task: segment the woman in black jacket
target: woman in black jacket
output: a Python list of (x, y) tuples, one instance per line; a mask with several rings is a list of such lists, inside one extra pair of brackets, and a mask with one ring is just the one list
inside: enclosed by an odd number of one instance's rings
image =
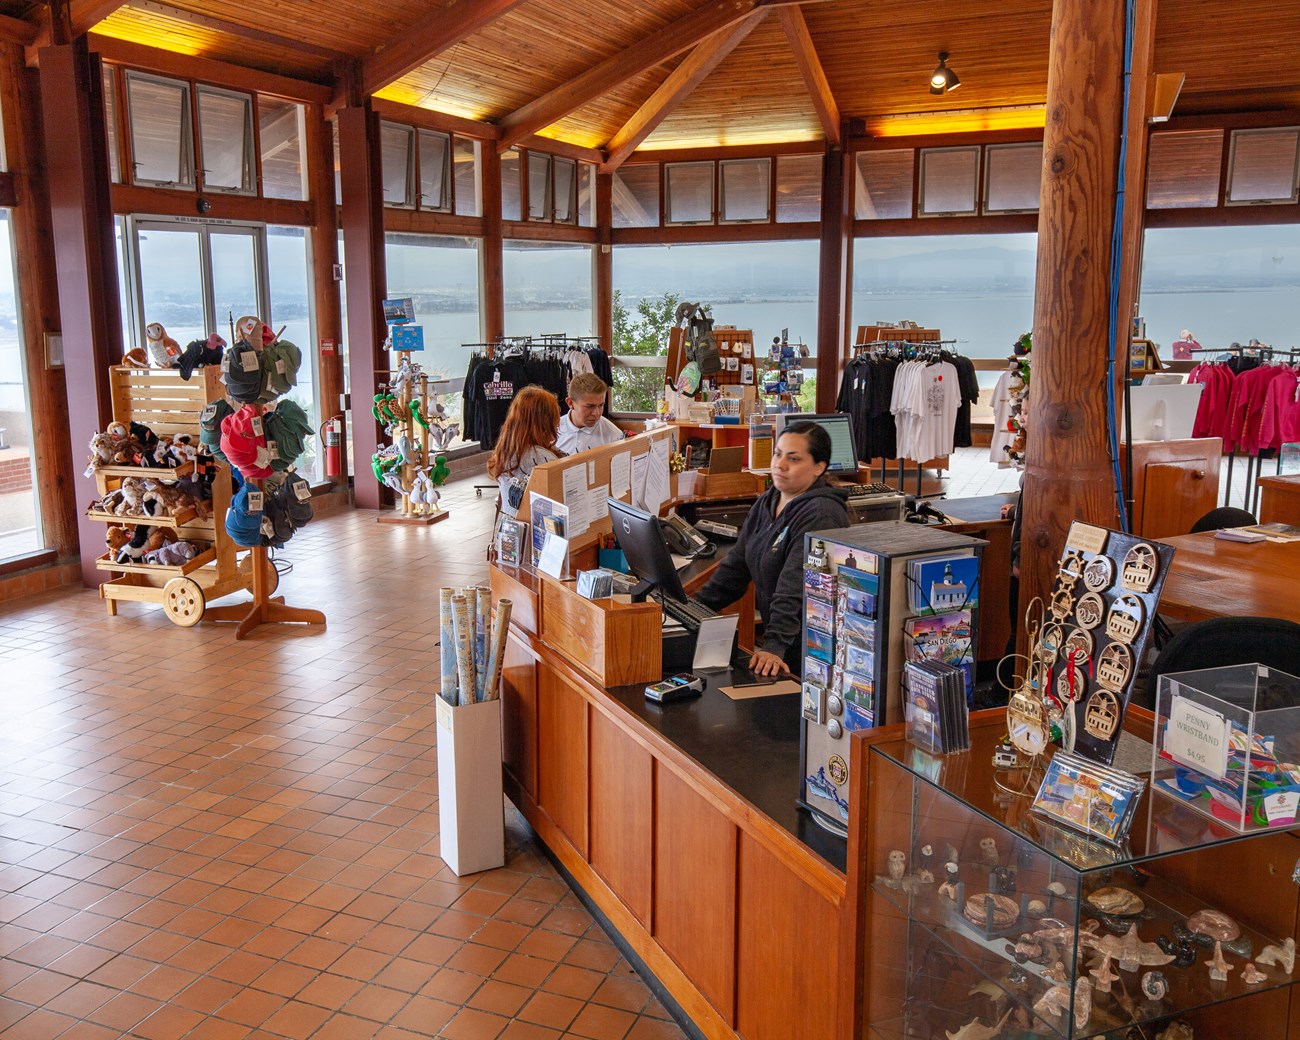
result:
[(773, 485), (753, 504), (734, 546), (696, 598), (717, 610), (740, 598), (751, 581), (755, 584), (756, 602), (764, 624), (761, 645), (750, 659), (749, 668), (759, 675), (800, 674), (801, 650), (804, 533), (810, 531), (848, 527), (849, 517), (843, 497), (825, 484), (823, 477), (831, 459), (832, 443), (826, 431), (814, 422), (798, 421), (787, 425), (773, 452), (771, 472)]

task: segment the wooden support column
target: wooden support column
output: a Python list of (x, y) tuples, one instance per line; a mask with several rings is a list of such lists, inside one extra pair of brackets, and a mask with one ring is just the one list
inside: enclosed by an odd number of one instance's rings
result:
[(816, 407), (819, 412), (833, 412), (846, 350), (842, 335), (849, 296), (848, 276), (852, 229), (847, 173), (852, 157), (841, 148), (829, 147), (824, 155), (823, 166), (817, 335), (816, 339), (817, 367)]
[[(40, 53), (40, 85), (45, 134), (45, 154), (65, 368), (67, 420), (72, 446), (84, 446), (113, 419), (107, 368), (122, 358), (121, 324), (100, 59), (90, 53), (84, 36), (71, 43), (45, 48)], [(93, 564), (102, 549), (103, 527), (78, 516), (83, 579), (88, 586), (98, 586), (103, 576)], [(94, 483), (74, 468), (74, 495), (88, 503), (95, 495)]]
[(488, 144), (482, 150), (483, 202), (483, 235), (480, 257), (480, 324), (485, 342), (494, 342), (504, 334), (504, 306), (501, 163), (500, 157), (495, 148)]
[(351, 422), (353, 451), (357, 474), (354, 484), (354, 502), (357, 507), (379, 509), (392, 497), (370, 474), (370, 460), (380, 444), (381, 428), (370, 411), (379, 371), (388, 368), (383, 343), (387, 333), (382, 310), (386, 284), (379, 118), (368, 102), (340, 109), (337, 114), (339, 124), (344, 255), (347, 268), (347, 326), (351, 396)]
[[(339, 402), (345, 386), (342, 357), (343, 336), (340, 285), (334, 274), (338, 259), (338, 212), (335, 199), (333, 138), (332, 127), (319, 103), (306, 106), (309, 195), (313, 208), (312, 248), (313, 288), (316, 320), (321, 422), (343, 412)], [(336, 485), (345, 486), (347, 482), (347, 457), (343, 451), (343, 473), (331, 479)]]
[(1111, 240), (1115, 212), (1122, 111), (1124, 8), (1123, 0), (1054, 0), (1051, 31), (1034, 317), (1034, 348), (1022, 538), (1020, 602), (1027, 605), (1036, 595), (1046, 597), (1067, 529), (1074, 520), (1110, 527), (1116, 518), (1113, 471), (1107, 443), (1106, 384), (1108, 367)]
[(613, 175), (597, 173), (596, 178), (596, 217), (597, 243), (594, 253), (594, 278), (595, 330), (605, 351), (612, 354), (615, 346), (613, 339), (613, 273), (612, 250), (612, 187)]
[(10, 170), (14, 171), (15, 203), (12, 213), (14, 247), (22, 265), (17, 274), (18, 306), (33, 431), (33, 451), (43, 544), (56, 552), (60, 560), (71, 560), (79, 548), (74, 472), (84, 467), (71, 445), (64, 369), (47, 364), (45, 334), (60, 332), (58, 290), (45, 175), (38, 71), (27, 68), (21, 45), (5, 44), (0, 55), (0, 110), (4, 117), (5, 152)]

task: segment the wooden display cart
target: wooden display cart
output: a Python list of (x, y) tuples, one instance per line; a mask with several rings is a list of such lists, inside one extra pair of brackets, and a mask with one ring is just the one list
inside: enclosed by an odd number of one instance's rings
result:
[[(251, 559), (238, 560), (239, 550), (226, 534), (223, 520), (231, 498), (230, 467), (218, 460), (212, 491), (212, 516), (205, 519), (190, 511), (174, 517), (119, 515), (87, 509), (87, 517), (113, 524), (173, 527), (181, 539), (209, 542), (211, 548), (179, 566), (113, 562), (107, 552), (96, 561), (99, 568), (117, 575), (99, 586), (110, 616), (116, 615), (118, 600), (161, 604), (170, 621), (181, 627), (191, 627), (203, 619), (207, 602), (240, 590), (252, 590), (254, 580)], [(177, 370), (116, 367), (110, 370), (114, 418), (121, 423), (143, 423), (160, 436), (190, 434), (197, 444), (200, 430), (200, 415), (207, 403), (224, 396), (218, 365), (196, 369), (191, 380), (184, 381)], [(128, 477), (144, 477), (171, 483), (191, 472), (192, 464), (172, 468), (125, 466), (101, 467), (93, 472), (101, 499)]]

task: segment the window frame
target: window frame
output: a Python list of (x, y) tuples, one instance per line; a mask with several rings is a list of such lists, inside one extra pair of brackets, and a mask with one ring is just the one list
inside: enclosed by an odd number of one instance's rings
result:
[[(772, 157), (765, 157), (722, 159), (716, 161), (717, 171), (717, 183), (715, 193), (715, 209), (716, 217), (718, 225), (772, 224), (774, 220), (772, 193), (774, 182), (774, 173)], [(766, 175), (766, 189), (764, 193), (764, 214), (760, 217), (730, 218), (726, 217), (726, 170), (742, 167), (764, 168)]]
[[(193, 88), (195, 119), (194, 124), (196, 157), (196, 180), (199, 191), (246, 196), (259, 196), (261, 192), (259, 125), (256, 94), (195, 82)], [(203, 127), (203, 96), (241, 100), (245, 103), (243, 153), (241, 160), (242, 174), (245, 186), (237, 187), (208, 184)]]
[[(164, 76), (129, 67), (125, 71), (125, 111), (131, 159), (129, 184), (168, 189), (198, 191), (197, 172), (199, 159), (196, 153), (197, 143), (194, 108), (195, 90), (193, 81)], [(181, 92), (179, 147), (182, 148), (177, 168), (182, 180), (166, 181), (143, 178), (139, 175), (140, 160), (136, 139), (136, 119), (131, 96), (131, 89), (134, 82), (157, 84), (178, 88)], [(188, 180), (184, 179), (188, 172)]]
[[(1031, 142), (997, 143), (984, 145), (982, 151), (982, 173), (979, 177), (982, 187), (978, 201), (980, 214), (994, 215), (1038, 213), (1041, 208), (1041, 195), (1042, 177), (1041, 173), (1043, 146), (1041, 140)], [(1032, 148), (1036, 149), (1038, 157), (1039, 181), (1039, 193), (1032, 208), (1021, 207), (1017, 208), (994, 208), (989, 205), (989, 198), (994, 163), (990, 160), (992, 153), (1006, 153), (1014, 151), (1027, 151)]]
[[(1223, 207), (1292, 205), (1300, 201), (1300, 126), (1285, 125), (1281, 126), (1237, 128), (1229, 130), (1228, 157), (1226, 176), (1222, 182)], [(1242, 199), (1233, 200), (1233, 184), (1236, 172), (1238, 140), (1268, 134), (1276, 134), (1287, 131), (1294, 133), (1296, 140), (1296, 155), (1292, 165), (1290, 194), (1286, 197)]]
[[(980, 202), (981, 170), (984, 145), (956, 145), (930, 148), (916, 148), (915, 172), (917, 184), (915, 200), (915, 218), (922, 219), (957, 217), (973, 217), (981, 215)], [(954, 155), (959, 153), (968, 153), (974, 156), (975, 166), (972, 179), (970, 209), (926, 211), (926, 159), (932, 155)]]
[[(687, 160), (679, 162), (667, 162), (662, 164), (662, 193), (661, 197), (662, 215), (661, 227), (677, 227), (708, 226), (717, 224), (718, 210), (716, 160)], [(710, 197), (708, 218), (696, 220), (676, 220), (672, 218), (672, 192), (671, 188), (672, 172), (678, 168), (710, 166), (709, 185)]]

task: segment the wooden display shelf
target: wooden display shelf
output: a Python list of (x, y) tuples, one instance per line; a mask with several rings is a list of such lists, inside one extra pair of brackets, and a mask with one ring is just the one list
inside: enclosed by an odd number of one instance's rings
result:
[(173, 482), (193, 473), (194, 463), (188, 461), (174, 467), (152, 467), (128, 465), (114, 465), (97, 467), (93, 472), (101, 477), (110, 478), (150, 478), (165, 482)]
[(119, 515), (96, 510), (87, 509), (85, 515), (92, 520), (127, 526), (140, 525), (178, 528), (185, 527), (194, 527), (209, 532), (215, 529), (215, 517), (200, 517), (195, 510), (190, 510), (188, 520), (170, 516), (151, 516)]
[(539, 574), (541, 639), (573, 662), (578, 669), (602, 686), (658, 682), (662, 676), (662, 610), (656, 602), (625, 604), (609, 599), (590, 600), (577, 594), (573, 582), (562, 582)]
[(118, 563), (111, 561), (108, 552), (96, 560), (96, 566), (100, 569), (115, 572), (152, 575), (164, 578), (189, 575), (203, 566), (216, 560), (216, 547), (210, 547), (181, 565), (166, 565), (131, 562), (127, 563)]

